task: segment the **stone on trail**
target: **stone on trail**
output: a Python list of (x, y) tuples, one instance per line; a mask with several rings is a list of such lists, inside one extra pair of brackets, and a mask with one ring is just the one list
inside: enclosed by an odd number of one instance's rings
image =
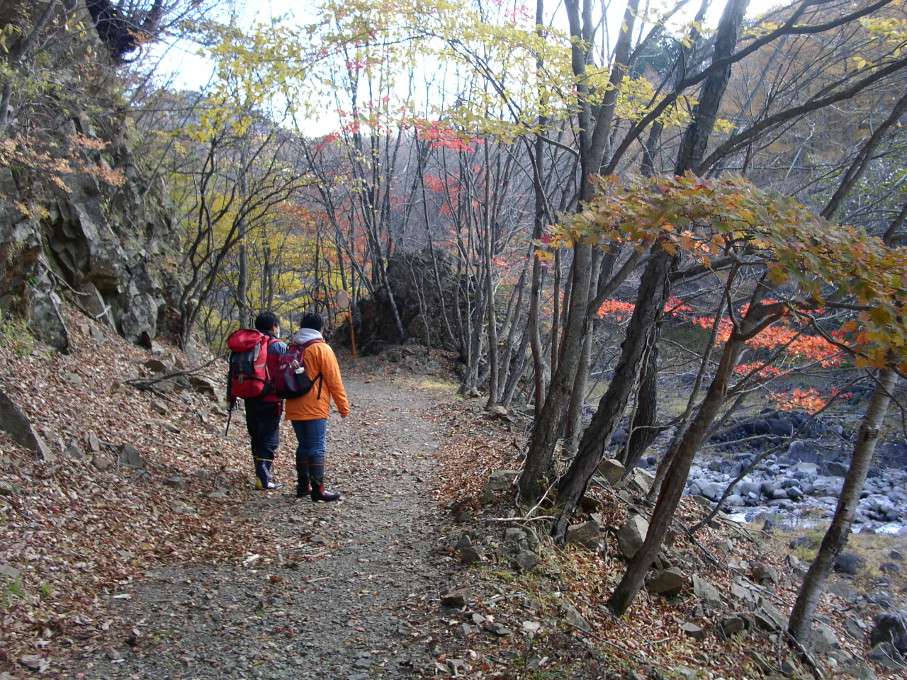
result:
[(541, 629), (541, 625), (539, 622), (531, 621), (524, 621), (521, 625), (521, 629), (523, 633), (529, 636), (533, 636), (537, 634)]
[(501, 624), (497, 622), (486, 621), (486, 622), (482, 624), (483, 629), (499, 637), (503, 637), (511, 635), (511, 631)]
[(466, 605), (466, 602), (469, 595), (469, 590), (465, 588), (458, 588), (441, 596), (441, 605), (448, 607), (453, 607), (460, 608)]
[(483, 561), (484, 559), (481, 553), (473, 546), (470, 545), (459, 548), (460, 556), (462, 562), (467, 565), (472, 565)]

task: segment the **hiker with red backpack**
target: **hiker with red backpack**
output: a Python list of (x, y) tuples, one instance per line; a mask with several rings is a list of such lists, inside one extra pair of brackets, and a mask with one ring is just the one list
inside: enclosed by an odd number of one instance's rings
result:
[(330, 401), (333, 400), (341, 416), (345, 419), (349, 414), (349, 405), (335, 354), (322, 336), (323, 320), (318, 313), (307, 313), (302, 319), (299, 329), (294, 336), (287, 354), (301, 351), (301, 364), (296, 370), (300, 376), (307, 375), (306, 384), (299, 389), (305, 390), (301, 396), (286, 399), (285, 418), (291, 422), (297, 437), (298, 444), (296, 452), (297, 487), (296, 498), (310, 496), (313, 502), (320, 501), (327, 502), (340, 500), (340, 494), (324, 491), (324, 466), (326, 445), (327, 419), (330, 412)]
[(262, 490), (272, 490), (282, 487), (270, 475), (279, 441), (279, 429), (282, 412), (282, 399), (275, 393), (273, 380), (280, 358), (287, 350), (287, 345), (279, 339), (279, 319), (273, 312), (263, 312), (255, 319), (255, 330), (243, 329), (233, 332), (226, 343), (231, 351), (228, 396), (231, 412), (237, 398), (244, 398), (247, 428), (251, 439), (251, 449), (256, 477), (255, 488)]

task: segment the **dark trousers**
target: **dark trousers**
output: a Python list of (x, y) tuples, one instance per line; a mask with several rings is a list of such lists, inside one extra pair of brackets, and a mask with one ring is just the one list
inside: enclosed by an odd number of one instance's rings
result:
[(246, 422), (251, 441), (251, 450), (257, 476), (265, 486), (270, 480), (270, 472), (279, 442), (279, 429), (282, 410), (282, 402), (277, 402), (248, 399), (245, 402)]

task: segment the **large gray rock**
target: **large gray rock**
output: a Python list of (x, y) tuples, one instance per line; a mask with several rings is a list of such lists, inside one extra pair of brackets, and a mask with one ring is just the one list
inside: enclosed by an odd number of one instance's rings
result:
[(47, 461), (53, 461), (56, 457), (52, 451), (33, 427), (30, 420), (4, 392), (0, 389), (0, 429), (8, 433), (16, 443), (36, 453), (40, 459)]
[(618, 545), (622, 554), (628, 559), (632, 558), (642, 545), (645, 539), (649, 526), (647, 521), (639, 515), (632, 515), (628, 520), (618, 531), (617, 537), (618, 541)]
[(142, 457), (140, 451), (128, 443), (123, 443), (118, 449), (118, 463), (126, 467), (137, 469), (142, 469), (146, 466)]
[(899, 611), (883, 614), (878, 617), (870, 634), (870, 645), (874, 647), (883, 642), (890, 642), (901, 654), (907, 654), (907, 610), (899, 610)]
[(672, 567), (667, 569), (658, 570), (652, 573), (646, 580), (646, 587), (649, 592), (667, 597), (672, 597), (677, 595), (681, 592), (687, 581), (686, 577), (680, 569), (676, 567)]
[(635, 492), (643, 495), (648, 494), (654, 484), (655, 479), (655, 475), (648, 471), (638, 468), (634, 468), (628, 476), (626, 480), (626, 486)]
[(720, 606), (722, 602), (721, 594), (714, 585), (703, 579), (694, 575), (692, 579), (694, 594), (702, 600), (704, 605), (710, 608), (714, 608)]
[(901, 653), (889, 642), (881, 642), (870, 650), (868, 659), (873, 662), (890, 669), (902, 671), (907, 671), (907, 661)]
[(562, 598), (558, 602), (564, 613), (565, 620), (571, 625), (579, 629), (587, 632), (591, 632), (591, 627), (585, 619), (573, 604), (567, 600)]
[(598, 470), (601, 475), (606, 479), (611, 486), (616, 486), (621, 480), (625, 471), (625, 467), (618, 459), (604, 459), (600, 464)]
[(499, 493), (509, 490), (519, 475), (519, 471), (503, 470), (499, 470), (492, 473), (488, 481), (482, 488), (480, 498), (480, 503), (487, 504), (493, 502)]
[(866, 563), (865, 559), (855, 554), (848, 552), (843, 552), (837, 556), (834, 562), (833, 568), (835, 572), (842, 573), (846, 575), (855, 576), (865, 567)]
[(601, 528), (597, 521), (590, 520), (578, 525), (572, 525), (567, 529), (566, 538), (566, 542), (579, 544), (591, 550), (598, 550), (601, 546)]
[(834, 631), (826, 624), (819, 622), (813, 626), (812, 645), (815, 650), (821, 654), (827, 654), (832, 651), (841, 647), (840, 643)]
[[(380, 287), (374, 296), (360, 299), (353, 313), (357, 348), (364, 354), (376, 354), (389, 345), (402, 344), (412, 337), (425, 345), (452, 351), (461, 350), (458, 339), (448, 331), (455, 326), (458, 313), (466, 316), (470, 312), (462, 306), (469, 295), (470, 280), (458, 273), (455, 256), (443, 250), (426, 248), (418, 251), (399, 251), (388, 258), (386, 272), (393, 298), (393, 303), (385, 287)], [(335, 340), (342, 344), (347, 343), (350, 337), (349, 328), (344, 326), (335, 335)], [(395, 307), (403, 329), (403, 336), (395, 321)]]

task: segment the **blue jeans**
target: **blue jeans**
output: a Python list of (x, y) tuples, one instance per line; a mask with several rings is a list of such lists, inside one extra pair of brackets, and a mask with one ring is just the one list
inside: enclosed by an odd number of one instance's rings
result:
[(314, 420), (291, 420), (298, 442), (295, 456), (296, 462), (298, 492), (304, 492), (311, 485), (316, 488), (323, 484), (324, 470), (324, 464), (326, 445), (327, 419), (318, 419)]

